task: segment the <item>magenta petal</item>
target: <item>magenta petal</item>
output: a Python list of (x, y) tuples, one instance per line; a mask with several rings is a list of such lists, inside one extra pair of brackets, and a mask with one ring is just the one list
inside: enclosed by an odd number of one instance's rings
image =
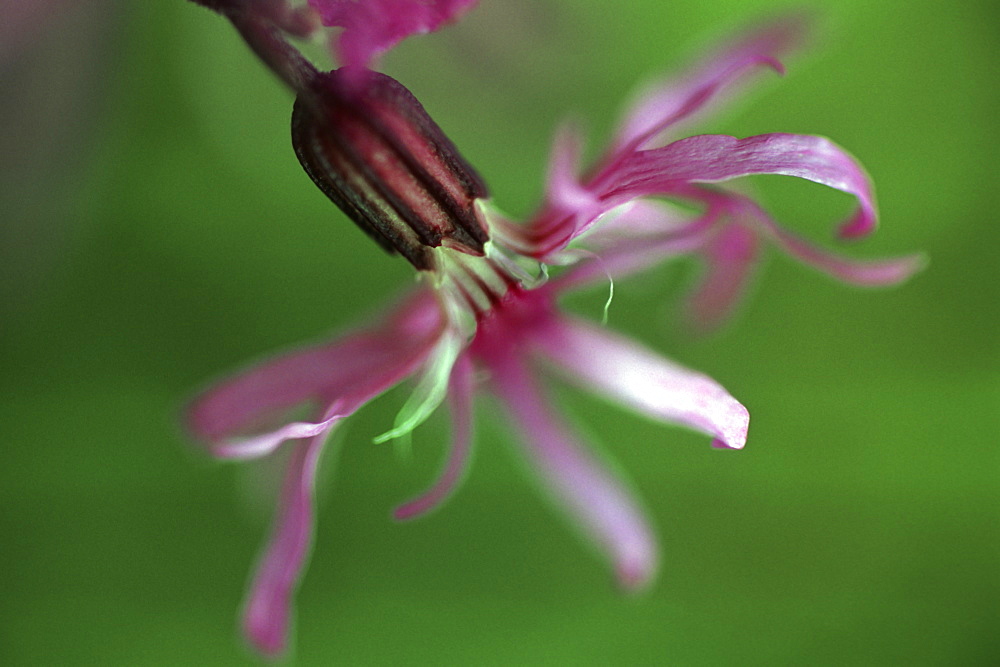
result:
[(856, 260), (843, 257), (818, 247), (793, 234), (766, 217), (757, 216), (755, 222), (763, 226), (766, 233), (782, 250), (799, 261), (842, 281), (860, 286), (873, 287), (894, 285), (903, 282), (922, 269), (926, 263), (926, 259), (923, 255), (917, 254), (894, 258), (875, 260)]
[(704, 251), (706, 266), (705, 272), (696, 288), (688, 298), (688, 318), (703, 333), (718, 327), (731, 313), (744, 294), (759, 252), (759, 243), (755, 232), (739, 225), (726, 225), (707, 245)]
[(636, 153), (623, 160), (604, 187), (608, 196), (637, 196), (670, 192), (679, 188), (685, 183), (706, 183), (726, 181), (748, 175), (771, 174), (794, 176), (822, 184), (854, 195), (859, 200), (859, 209), (856, 215), (841, 227), (841, 236), (858, 236), (874, 231), (877, 219), (874, 197), (867, 174), (851, 156), (826, 138), (816, 136), (774, 133), (740, 139), (725, 135), (699, 135), (680, 140), (661, 148)]
[(257, 650), (269, 656), (279, 655), (286, 649), (292, 616), (292, 597), (305, 567), (312, 541), (314, 526), (314, 483), (320, 455), (329, 430), (294, 448), (289, 461), (271, 536), (250, 586), (243, 614), (243, 627), (245, 635)]
[(648, 144), (669, 127), (695, 114), (708, 104), (722, 89), (756, 67), (765, 65), (782, 74), (784, 69), (777, 60), (763, 56), (749, 55), (732, 63), (724, 70), (713, 72), (708, 76), (699, 77), (677, 88), (663, 88), (647, 95), (630, 114), (615, 143), (614, 152), (628, 153)]
[(302, 422), (291, 422), (269, 433), (253, 437), (228, 441), (210, 447), (212, 453), (216, 458), (242, 460), (258, 458), (271, 453), (287, 440), (308, 438), (317, 436), (327, 432), (341, 419), (347, 415), (335, 414), (329, 418), (318, 423)]
[(578, 172), (583, 143), (579, 128), (574, 125), (566, 124), (559, 129), (554, 140), (549, 163), (547, 181), (547, 201), (554, 210), (559, 212), (574, 213), (588, 209), (596, 204), (596, 198), (579, 184)]
[(441, 476), (430, 488), (419, 496), (399, 506), (392, 515), (398, 520), (405, 520), (420, 516), (436, 508), (448, 498), (465, 471), (471, 446), (472, 432), (472, 400), (473, 392), (472, 379), (473, 367), (468, 355), (463, 355), (455, 362), (450, 380), (449, 393), (448, 397), (452, 423), (452, 439), (450, 455)]
[(309, 4), (318, 12), (324, 25), (344, 28), (336, 43), (337, 55), (343, 65), (368, 67), (372, 60), (393, 47), (402, 40), (412, 35), (429, 33), (438, 29), (447, 23), (458, 19), (461, 14), (476, 4), (477, 0), (309, 0)]
[(620, 584), (629, 589), (639, 589), (651, 582), (658, 566), (658, 547), (642, 512), (627, 489), (591, 454), (580, 448), (566, 429), (551, 413), (544, 398), (527, 372), (515, 359), (507, 359), (493, 367), (496, 390), (511, 412), (512, 421), (520, 430), (529, 458), (554, 495), (593, 540), (608, 554), (614, 565)]
[(712, 436), (716, 444), (733, 449), (741, 449), (746, 442), (749, 420), (748, 411), (721, 386), (710, 378), (667, 360), (633, 341), (613, 335), (594, 325), (578, 320), (564, 319), (539, 336), (537, 342), (543, 354), (581, 386), (659, 420), (684, 425)]
[(215, 385), (196, 399), (188, 410), (188, 426), (199, 439), (220, 443), (254, 429), (295, 406), (309, 401), (327, 404), (346, 394), (375, 396), (410, 373), (428, 353), (441, 331), (442, 321), (438, 305), (430, 294), (419, 293), (400, 306), (388, 321), (371, 328), (357, 331), (327, 344), (295, 351), (275, 358)]
[[(637, 219), (632, 221), (633, 211), (626, 212), (621, 220), (617, 219), (609, 223), (608, 228), (592, 235), (588, 234), (584, 240), (586, 254), (583, 259), (553, 280), (553, 284), (564, 290), (606, 280), (613, 280), (651, 267), (671, 257), (698, 250), (707, 243), (715, 215), (710, 213), (686, 224), (678, 224), (678, 218), (657, 215), (659, 207), (650, 202), (636, 201), (637, 208), (634, 214), (640, 216), (648, 214), (652, 217), (640, 223)], [(652, 233), (650, 223), (657, 224), (663, 228), (657, 233)]]
[(796, 14), (773, 21), (727, 41), (726, 48), (708, 57), (688, 71), (657, 84), (642, 93), (626, 114), (613, 144), (615, 153), (642, 147), (675, 123), (712, 110), (731, 96), (723, 94), (742, 82), (762, 64), (781, 72), (782, 68), (777, 58), (797, 47), (802, 41), (807, 28), (804, 16)]

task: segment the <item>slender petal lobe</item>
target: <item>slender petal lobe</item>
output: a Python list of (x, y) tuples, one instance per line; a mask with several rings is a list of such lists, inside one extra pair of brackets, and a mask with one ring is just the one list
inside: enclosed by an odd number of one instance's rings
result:
[(494, 368), (495, 385), (498, 393), (509, 409), (513, 424), (520, 429), (527, 453), (545, 483), (586, 532), (608, 555), (614, 564), (619, 581), (625, 588), (638, 589), (650, 582), (656, 571), (658, 563), (657, 545), (643, 514), (626, 488), (588, 452), (580, 448), (573, 438), (551, 412), (545, 400), (520, 361), (512, 360)]
[(372, 397), (380, 393), (410, 373), (431, 349), (441, 330), (442, 324), (436, 302), (427, 294), (418, 294), (405, 303), (387, 322), (344, 336), (331, 343), (296, 351), (277, 357), (216, 385), (195, 400), (188, 410), (188, 426), (198, 438), (217, 444), (260, 428), (293, 407), (309, 401), (329, 403), (348, 394)]
[(854, 195), (860, 204), (857, 214), (840, 228), (841, 236), (858, 236), (867, 234), (874, 230), (877, 218), (873, 193), (867, 175), (857, 162), (843, 150), (824, 137), (777, 133), (739, 139), (725, 135), (699, 135), (680, 140), (661, 148), (634, 153), (625, 160), (606, 189), (609, 194), (636, 196), (667, 193), (680, 184), (721, 182), (748, 175), (773, 174), (793, 176), (816, 182)]
[(412, 35), (428, 33), (436, 30), (446, 23), (456, 20), (462, 13), (475, 5), (477, 0), (309, 0), (309, 4), (318, 12), (324, 25), (345, 28), (336, 43), (337, 54), (343, 65), (368, 67), (372, 60), (393, 47), (402, 40)]
[(545, 356), (554, 362), (573, 380), (627, 406), (661, 421), (681, 424), (712, 436), (714, 445), (740, 450), (746, 442), (749, 419), (748, 411), (715, 381), (663, 358), (634, 342), (608, 333), (595, 325), (578, 320), (566, 318), (552, 325), (546, 333), (537, 337), (537, 344)]
[(709, 56), (687, 71), (658, 83), (642, 91), (623, 119), (613, 145), (613, 152), (645, 147), (669, 128), (675, 131), (678, 121), (690, 121), (712, 111), (722, 104), (731, 102), (732, 95), (727, 94), (758, 70), (757, 66), (768, 65), (779, 72), (783, 70), (777, 59), (798, 47), (803, 40), (807, 26), (806, 16), (795, 13), (767, 23), (728, 40), (725, 48)]
[(709, 331), (719, 326), (733, 311), (746, 290), (759, 253), (759, 239), (753, 230), (736, 224), (724, 226), (707, 244), (703, 252), (706, 265), (705, 272), (698, 285), (688, 299), (688, 320), (701, 331)]
[(451, 451), (441, 476), (427, 491), (398, 507), (394, 512), (394, 517), (399, 520), (414, 518), (422, 515), (436, 508), (448, 498), (465, 471), (471, 447), (472, 431), (472, 375), (473, 371), (472, 362), (467, 354), (457, 359), (452, 372), (448, 395), (452, 426), (452, 436)]
[(250, 586), (243, 617), (244, 634), (258, 651), (273, 657), (283, 652), (287, 646), (292, 614), (292, 597), (308, 558), (314, 532), (314, 496), (315, 476), (327, 431), (319, 434), (294, 449), (287, 469), (271, 536)]

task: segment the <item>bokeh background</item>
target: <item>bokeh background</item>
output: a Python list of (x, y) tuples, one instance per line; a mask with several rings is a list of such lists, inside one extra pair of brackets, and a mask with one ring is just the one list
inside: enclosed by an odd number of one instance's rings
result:
[[(644, 596), (621, 597), (604, 565), (537, 494), (489, 401), (482, 404), (474, 469), (452, 502), (424, 520), (395, 525), (389, 510), (427, 485), (439, 466), (448, 429), (440, 414), (416, 432), (409, 454), (370, 440), (388, 426), (407, 394), (393, 390), (352, 419), (339, 436), (343, 454), (323, 472), (318, 540), (298, 599), (297, 664), (996, 664), (1000, 659), (1000, 383), (997, 191), (997, 14), (988, 2), (824, 2), (815, 47), (735, 109), (698, 130), (743, 135), (780, 131), (827, 134), (858, 156), (875, 178), (883, 219), (878, 236), (847, 249), (858, 257), (926, 251), (931, 266), (902, 288), (868, 292), (841, 286), (780, 256), (770, 257), (738, 318), (713, 338), (692, 338), (678, 323), (679, 295), (697, 267), (681, 261), (617, 286), (609, 324), (718, 379), (752, 410), (751, 440), (744, 452), (713, 452), (705, 438), (653, 424), (556, 384), (557, 400), (593, 442), (628, 474), (659, 531), (665, 553), (659, 582)], [(360, 320), (413, 279), (405, 262), (385, 256), (338, 213), (301, 172), (288, 143), (289, 95), (248, 53), (226, 22), (182, 0), (126, 1), (0, 3), (0, 300), (0, 662), (7, 664), (241, 664), (253, 659), (236, 635), (236, 613), (268, 521), (267, 468), (213, 464), (191, 447), (177, 422), (183, 402), (210, 379), (271, 351), (314, 339)], [(597, 148), (633, 86), (682, 62), (715, 36), (781, 8), (784, 3), (675, 0), (486, 0), (461, 26), (405, 44), (384, 67), (411, 88), (489, 182), (501, 208), (522, 215), (538, 200), (551, 130), (568, 114), (585, 121)], [(812, 184), (764, 178), (752, 182), (780, 220), (824, 242), (851, 199)], [(598, 317), (607, 295), (599, 291), (575, 298), (569, 307)], [(16, 21), (29, 4), (46, 13)]]

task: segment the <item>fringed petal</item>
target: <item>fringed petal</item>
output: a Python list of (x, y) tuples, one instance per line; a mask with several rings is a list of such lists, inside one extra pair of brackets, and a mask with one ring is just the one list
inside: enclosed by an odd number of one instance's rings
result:
[(510, 412), (513, 424), (520, 430), (527, 454), (540, 476), (554, 496), (586, 533), (607, 555), (613, 563), (620, 584), (627, 589), (639, 589), (650, 583), (655, 575), (658, 563), (658, 547), (643, 513), (626, 487), (592, 454), (581, 448), (549, 409), (546, 401), (525, 368), (514, 358), (493, 367), (496, 390)]
[(463, 355), (455, 363), (451, 376), (448, 396), (452, 428), (450, 453), (441, 475), (431, 487), (417, 497), (399, 506), (392, 515), (398, 520), (405, 520), (421, 516), (441, 505), (451, 494), (465, 472), (471, 448), (472, 432), (473, 365), (468, 355)]
[(249, 587), (242, 622), (244, 633), (255, 649), (268, 656), (277, 656), (284, 652), (287, 646), (293, 612), (293, 597), (308, 559), (314, 533), (314, 494), (315, 478), (322, 448), (332, 426), (294, 448), (289, 460), (271, 535)]
[(666, 129), (672, 128), (681, 121), (690, 121), (696, 116), (702, 116), (728, 101), (734, 88), (743, 83), (763, 65), (768, 66), (779, 72), (783, 70), (778, 58), (798, 47), (803, 40), (807, 29), (806, 17), (801, 14), (792, 14), (765, 24), (727, 41), (728, 46), (706, 58), (679, 76), (658, 82), (641, 92), (623, 118), (611, 151), (612, 155), (647, 147), (655, 140), (659, 140)]
[(748, 411), (721, 386), (710, 378), (667, 360), (631, 340), (615, 336), (596, 326), (579, 320), (566, 318), (552, 323), (546, 332), (536, 337), (536, 344), (542, 353), (579, 385), (663, 422), (681, 424), (713, 437), (713, 445), (740, 450), (746, 442), (749, 420)]
[(858, 199), (859, 208), (856, 214), (840, 228), (840, 236), (851, 237), (866, 235), (874, 230), (877, 218), (874, 196), (868, 176), (860, 165), (845, 151), (826, 138), (816, 136), (775, 133), (739, 139), (726, 135), (700, 135), (679, 140), (664, 147), (636, 153), (627, 157), (602, 185), (603, 195), (607, 197), (635, 197), (654, 194), (667, 194), (689, 183), (722, 182), (749, 175), (770, 174), (794, 176), (822, 184), (853, 195)]
[(699, 332), (706, 333), (718, 327), (730, 316), (740, 300), (744, 296), (759, 253), (759, 241), (755, 232), (742, 226), (733, 224), (725, 226), (707, 243), (702, 252), (705, 263), (705, 271), (696, 287), (688, 297), (686, 311), (687, 319)]
[(476, 0), (309, 0), (309, 4), (318, 12), (324, 25), (340, 27), (344, 29), (335, 42), (335, 51), (342, 65), (368, 68), (372, 61), (404, 39), (412, 35), (423, 34), (435, 31), (445, 24), (456, 20), (466, 11), (476, 4)]
[(563, 213), (575, 213), (588, 209), (596, 204), (596, 198), (579, 183), (580, 158), (583, 141), (579, 127), (567, 123), (560, 127), (553, 142), (547, 174), (547, 202), (553, 211)]
[[(707, 244), (712, 232), (712, 224), (717, 216), (713, 211), (685, 224), (679, 224), (676, 218), (656, 217), (656, 209), (651, 202), (637, 202), (636, 216), (647, 214), (654, 216), (634, 225), (631, 220), (613, 220), (607, 231), (584, 238), (584, 248), (576, 253), (578, 262), (551, 282), (560, 289), (576, 288), (605, 280), (612, 280), (638, 272), (660, 263), (669, 258), (697, 251)], [(663, 228), (656, 234), (648, 227), (658, 223)], [(625, 217), (634, 215), (630, 212)], [(614, 225), (614, 232), (609, 228)]]
[(914, 254), (886, 259), (862, 260), (847, 258), (814, 245), (785, 229), (766, 216), (756, 216), (755, 223), (763, 227), (763, 232), (784, 252), (799, 261), (843, 282), (865, 287), (882, 287), (902, 283), (926, 266), (927, 260), (923, 254)]
[(307, 422), (290, 422), (272, 432), (249, 438), (236, 439), (211, 446), (210, 451), (217, 458), (235, 460), (245, 460), (263, 457), (275, 451), (287, 440), (308, 438), (317, 436), (327, 432), (332, 428), (334, 424), (346, 415), (334, 413), (331, 417), (317, 423)]
[[(212, 387), (192, 403), (187, 414), (189, 428), (197, 438), (216, 444), (224, 443), (256, 429), (300, 404), (314, 402), (328, 405), (348, 395), (371, 397), (380, 393), (411, 373), (426, 357), (440, 336), (444, 323), (437, 303), (430, 294), (422, 292), (410, 298), (386, 321), (376, 326), (351, 333), (331, 343), (292, 352), (261, 364)], [(256, 443), (264, 448), (264, 439)]]

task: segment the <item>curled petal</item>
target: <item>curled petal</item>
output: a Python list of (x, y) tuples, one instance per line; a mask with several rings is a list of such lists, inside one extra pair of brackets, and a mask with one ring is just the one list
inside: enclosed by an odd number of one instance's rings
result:
[(318, 12), (324, 25), (345, 28), (334, 45), (342, 65), (366, 67), (378, 56), (394, 47), (398, 42), (412, 35), (429, 33), (458, 18), (475, 4), (476, 0), (310, 0), (309, 4)]
[(549, 163), (547, 179), (547, 202), (556, 211), (573, 213), (588, 209), (596, 204), (596, 198), (579, 184), (578, 173), (583, 140), (578, 126), (566, 124), (557, 131), (553, 144)]
[(667, 360), (634, 342), (608, 333), (595, 325), (567, 318), (553, 323), (545, 333), (536, 339), (542, 353), (582, 387), (594, 391), (633, 409), (662, 421), (680, 424), (712, 436), (714, 445), (732, 449), (741, 449), (746, 441), (749, 419), (748, 411), (721, 386), (710, 378)]
[(543, 397), (528, 373), (518, 361), (511, 359), (496, 365), (493, 369), (497, 392), (511, 413), (512, 421), (520, 430), (527, 454), (549, 489), (590, 537), (606, 552), (613, 562), (620, 584), (629, 589), (639, 589), (649, 583), (655, 575), (658, 562), (658, 550), (655, 540), (642, 512), (627, 489), (590, 453), (580, 448), (566, 429), (550, 412)]
[(761, 65), (769, 66), (779, 72), (784, 71), (777, 58), (799, 46), (806, 32), (807, 22), (802, 14), (791, 14), (780, 19), (771, 21), (743, 35), (727, 40), (728, 47), (711, 55), (685, 73), (658, 83), (643, 91), (625, 115), (613, 144), (613, 154), (646, 146), (670, 127), (683, 120), (691, 120), (696, 115), (702, 115), (718, 106), (730, 96), (724, 94), (743, 81)]
[[(612, 280), (641, 271), (674, 256), (697, 251), (707, 244), (711, 234), (711, 226), (717, 216), (712, 212), (685, 224), (677, 224), (676, 219), (657, 216), (657, 209), (648, 202), (633, 202), (639, 205), (635, 215), (648, 215), (653, 216), (633, 226), (630, 220), (616, 220), (608, 226), (614, 225), (618, 238), (614, 240), (610, 229), (606, 232), (585, 238), (587, 249), (583, 251), (585, 257), (553, 281), (560, 289), (573, 288), (586, 285), (606, 279)], [(657, 234), (646, 227), (651, 223), (658, 223), (663, 227)], [(631, 218), (633, 213), (629, 212), (623, 217)]]
[(652, 240), (658, 238), (666, 233), (679, 233), (687, 229), (698, 216), (687, 209), (666, 201), (647, 199), (636, 199), (622, 205), (602, 215), (576, 237), (577, 241), (583, 243), (587, 249), (597, 251), (610, 249), (629, 241)]
[(745, 292), (759, 253), (759, 244), (756, 232), (739, 225), (727, 225), (706, 244), (703, 253), (706, 264), (706, 270), (698, 285), (688, 298), (688, 319), (702, 332), (710, 331), (720, 325), (733, 310)]
[(924, 268), (927, 258), (921, 254), (914, 254), (896, 258), (873, 260), (856, 260), (837, 255), (814, 245), (785, 229), (766, 216), (758, 216), (754, 221), (763, 227), (766, 234), (786, 253), (798, 260), (841, 281), (859, 286), (870, 287), (889, 286), (903, 282)]
[(465, 471), (471, 446), (472, 430), (472, 363), (466, 354), (456, 361), (451, 376), (448, 396), (452, 425), (452, 436), (451, 451), (442, 474), (430, 488), (419, 496), (399, 506), (394, 512), (394, 517), (398, 520), (404, 520), (423, 515), (439, 506), (448, 498)]
[[(355, 332), (330, 343), (292, 352), (275, 358), (224, 381), (206, 391), (191, 404), (187, 414), (189, 429), (199, 438), (214, 443), (223, 443), (280, 416), (290, 408), (309, 401), (329, 404), (348, 394), (370, 398), (390, 387), (413, 371), (424, 359), (440, 335), (443, 323), (437, 303), (430, 294), (419, 293), (406, 302), (385, 322), (373, 327)], [(262, 440), (256, 444), (263, 448), (266, 443)]]
[(289, 461), (271, 536), (250, 585), (243, 613), (243, 629), (247, 638), (258, 651), (269, 656), (280, 655), (286, 649), (292, 615), (292, 598), (306, 564), (312, 541), (314, 526), (314, 495), (315, 477), (323, 445), (330, 431), (330, 427), (294, 449)]
[(218, 458), (241, 460), (259, 458), (271, 453), (287, 440), (308, 438), (317, 436), (328, 432), (335, 424), (346, 415), (335, 414), (329, 418), (317, 423), (303, 422), (291, 422), (269, 433), (253, 437), (228, 441), (211, 447), (212, 454)]
[(668, 128), (696, 113), (710, 102), (723, 88), (742, 77), (745, 72), (760, 66), (768, 66), (780, 73), (784, 72), (781, 62), (764, 56), (747, 56), (743, 60), (734, 62), (726, 69), (677, 89), (662, 89), (644, 99), (628, 118), (615, 145), (615, 153), (628, 153), (652, 142)]
[(606, 196), (637, 196), (668, 193), (682, 187), (686, 183), (703, 183), (722, 182), (748, 175), (771, 174), (794, 176), (822, 184), (853, 195), (859, 200), (859, 211), (839, 230), (843, 237), (863, 236), (874, 230), (877, 218), (874, 196), (868, 177), (862, 168), (848, 153), (824, 137), (775, 133), (739, 139), (726, 135), (700, 135), (679, 140), (664, 147), (632, 154), (623, 161), (603, 186)]

